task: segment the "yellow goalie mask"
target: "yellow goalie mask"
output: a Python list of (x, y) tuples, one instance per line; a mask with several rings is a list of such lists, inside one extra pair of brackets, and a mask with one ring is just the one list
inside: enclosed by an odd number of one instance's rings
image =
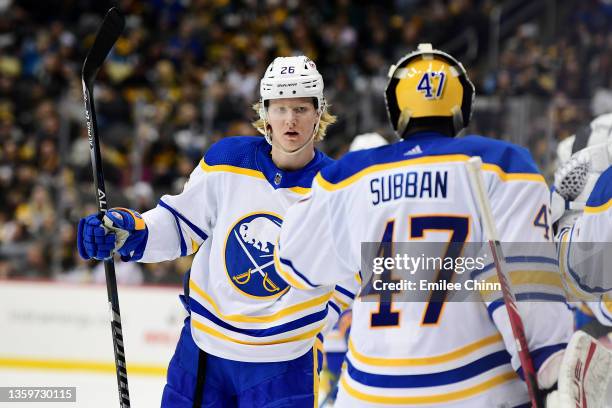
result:
[(469, 124), (475, 91), (462, 64), (450, 55), (438, 50), (434, 50), (430, 44), (419, 44), (418, 50), (403, 57), (389, 69), (389, 80), (385, 92), (387, 111), (393, 127), (400, 138), (404, 135), (409, 122), (417, 124), (421, 121), (425, 126), (432, 125), (432, 121), (450, 119), (455, 135)]

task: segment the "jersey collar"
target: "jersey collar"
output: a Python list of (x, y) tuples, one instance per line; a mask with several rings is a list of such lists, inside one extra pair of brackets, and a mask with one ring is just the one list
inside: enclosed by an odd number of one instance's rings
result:
[(256, 160), (258, 169), (261, 171), (269, 183), (274, 189), (295, 187), (310, 188), (312, 184), (313, 179), (316, 174), (325, 164), (327, 156), (315, 148), (314, 158), (302, 168), (298, 170), (292, 171), (283, 170), (277, 167), (272, 160), (271, 153), (271, 146), (266, 143), (260, 143), (257, 149)]

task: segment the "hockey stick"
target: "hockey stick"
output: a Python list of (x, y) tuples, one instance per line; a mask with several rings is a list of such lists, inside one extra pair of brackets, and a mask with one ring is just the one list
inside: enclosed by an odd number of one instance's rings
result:
[[(93, 98), (93, 84), (97, 73), (111, 49), (123, 31), (125, 23), (124, 18), (117, 9), (113, 7), (107, 13), (96, 35), (93, 45), (87, 55), (82, 68), (82, 81), (86, 123), (90, 148), (93, 175), (99, 213), (101, 217), (107, 211), (108, 205), (108, 200), (105, 187), (96, 117)], [(127, 374), (116, 278), (113, 258), (104, 261), (109, 306), (111, 314), (111, 326), (114, 350), (115, 364), (118, 385), (120, 408), (129, 408), (130, 404)]]
[(524, 326), (516, 304), (516, 298), (511, 286), (509, 277), (506, 272), (505, 265), (505, 259), (499, 239), (488, 197), (485, 189), (481, 171), (482, 161), (480, 157), (473, 157), (468, 160), (467, 165), (469, 180), (477, 201), (487, 240), (493, 257), (498, 279), (502, 288), (503, 297), (516, 345), (517, 350), (531, 402), (533, 408), (544, 408), (537, 382), (533, 361), (528, 348)]

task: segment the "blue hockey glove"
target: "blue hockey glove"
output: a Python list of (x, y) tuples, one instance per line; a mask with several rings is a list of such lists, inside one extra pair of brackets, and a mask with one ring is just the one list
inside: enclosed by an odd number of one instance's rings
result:
[(77, 233), (77, 245), (80, 256), (85, 259), (95, 259), (102, 260), (109, 259), (114, 252), (119, 252), (123, 261), (139, 260), (142, 256), (145, 248), (148, 235), (148, 230), (140, 214), (132, 210), (117, 207), (108, 210), (101, 221), (98, 215), (91, 215), (80, 220)]

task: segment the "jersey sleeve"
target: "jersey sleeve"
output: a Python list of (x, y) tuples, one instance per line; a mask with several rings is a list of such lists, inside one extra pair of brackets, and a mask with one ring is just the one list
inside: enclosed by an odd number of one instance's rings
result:
[(612, 263), (612, 166), (599, 176), (588, 199), (584, 210), (572, 227), (560, 232), (559, 237), (561, 268), (568, 287), (568, 291), (572, 299), (578, 299), (590, 301), (602, 294), (612, 292), (612, 276), (606, 272), (606, 267)]
[[(570, 338), (573, 330), (573, 319), (566, 302), (562, 280), (559, 272), (555, 248), (549, 223), (549, 192), (543, 178), (539, 173), (529, 154), (525, 151), (517, 151), (510, 158), (516, 167), (522, 162), (522, 172), (507, 172), (490, 167), (484, 172), (492, 209), (505, 259), (504, 267), (516, 296), (518, 309), (524, 325), (527, 342), (536, 370), (551, 356), (562, 352)], [(513, 334), (508, 315), (501, 291), (482, 293), (490, 317), (502, 335), (506, 348), (512, 357), (512, 367), (521, 374), (520, 363)], [(483, 269), (477, 272), (478, 278), (494, 282), (499, 282), (494, 264), (491, 260)]]
[(345, 281), (341, 282), (334, 286), (331, 299), (328, 302), (329, 311), (324, 327), (321, 332), (327, 342), (328, 335), (329, 335), (338, 324), (339, 320), (344, 313), (351, 310), (355, 298), (360, 288), (359, 280), (355, 277), (351, 277)]
[(215, 212), (215, 200), (210, 187), (209, 175), (203, 169), (204, 158), (197, 167), (193, 170), (188, 181), (185, 185), (183, 191), (177, 195), (164, 195), (160, 200), (156, 208), (142, 214), (149, 231), (146, 247), (141, 262), (157, 262), (174, 259), (194, 253), (210, 234), (212, 228), (211, 221)]
[[(280, 276), (290, 285), (300, 289), (311, 289), (320, 286), (328, 286), (354, 278), (359, 268), (350, 266), (350, 259), (360, 259), (352, 257), (348, 244), (348, 220), (343, 219), (347, 214), (333, 207), (338, 202), (333, 193), (324, 189), (317, 180), (321, 177), (320, 173), (315, 179), (311, 193), (293, 205), (288, 211), (282, 226), (278, 244), (275, 249), (274, 257), (276, 268)], [(313, 240), (317, 245), (312, 245)]]
[(607, 294), (602, 296), (600, 300), (598, 301), (587, 302), (587, 305), (590, 310), (599, 323), (603, 325), (608, 327), (612, 327), (612, 296), (609, 294)]

